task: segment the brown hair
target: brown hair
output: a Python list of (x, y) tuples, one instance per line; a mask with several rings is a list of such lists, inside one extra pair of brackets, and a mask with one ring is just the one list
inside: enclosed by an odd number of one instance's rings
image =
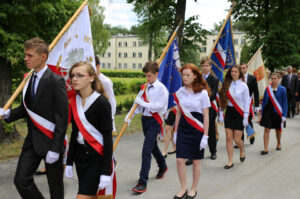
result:
[(204, 88), (207, 91), (209, 96), (211, 96), (211, 92), (210, 88), (200, 72), (198, 67), (194, 64), (190, 63), (186, 63), (180, 70), (181, 75), (184, 69), (190, 69), (195, 76), (196, 74), (196, 78), (193, 83), (192, 86), (194, 93), (201, 92)]
[(241, 70), (241, 67), (239, 65), (235, 65), (231, 67), (227, 72), (223, 82), (222, 87), (220, 94), (220, 104), (222, 109), (224, 109), (227, 105), (227, 99), (226, 94), (229, 89), (230, 85), (232, 81), (232, 79), (231, 72), (232, 68), (237, 68), (239, 72), (239, 80), (240, 78), (243, 82), (244, 80), (244, 76)]
[(33, 38), (29, 40), (25, 41), (24, 46), (25, 51), (27, 49), (34, 49), (37, 53), (41, 55), (42, 54), (46, 54), (48, 59), (49, 50), (47, 49), (49, 48), (47, 43), (43, 40), (37, 37)]
[[(98, 92), (103, 95), (108, 99), (107, 95), (101, 82), (99, 79), (97, 74), (92, 65), (88, 62), (84, 61), (85, 62), (78, 62), (76, 63), (70, 68), (69, 73), (69, 77), (70, 77), (74, 68), (82, 66), (86, 66), (86, 71), (89, 75), (90, 76), (94, 77), (94, 81), (91, 84), (91, 86), (93, 90)], [(72, 78), (70, 81), (70, 84), (72, 84)]]
[(144, 74), (145, 73), (150, 72), (154, 74), (158, 72), (159, 71), (159, 67), (157, 62), (155, 61), (148, 61), (150, 62), (146, 62), (142, 70)]
[(204, 57), (202, 57), (200, 61), (200, 65), (201, 67), (203, 63), (204, 64), (206, 62), (208, 62), (211, 66), (212, 62), (210, 58), (211, 57), (206, 56)]
[(281, 75), (277, 72), (272, 72), (274, 73), (271, 73), (270, 77), (273, 75), (277, 76), (277, 77), (279, 80)]

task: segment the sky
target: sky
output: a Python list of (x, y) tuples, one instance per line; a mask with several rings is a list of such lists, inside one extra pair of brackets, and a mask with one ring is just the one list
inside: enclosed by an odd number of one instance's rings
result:
[[(218, 23), (226, 18), (228, 11), (230, 7), (230, 3), (226, 0), (200, 0), (196, 3), (192, 0), (187, 0), (186, 14), (185, 18), (195, 15), (200, 15), (198, 22), (202, 24), (202, 28), (209, 30), (213, 29), (214, 23)], [(116, 26), (120, 25), (125, 27), (129, 29), (132, 25), (136, 25), (138, 22), (138, 18), (133, 11), (133, 7), (131, 4), (127, 4), (125, 0), (100, 0), (100, 5), (106, 9), (104, 13), (105, 17), (104, 23), (109, 24)]]

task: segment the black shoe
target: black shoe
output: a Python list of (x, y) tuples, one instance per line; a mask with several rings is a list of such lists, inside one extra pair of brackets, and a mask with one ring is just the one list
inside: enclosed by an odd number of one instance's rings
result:
[(233, 167), (234, 165), (234, 163), (230, 164), (232, 165), (226, 165), (225, 164), (224, 169), (229, 169)]
[(238, 146), (236, 145), (233, 147), (236, 149), (238, 149)]
[(193, 164), (193, 163), (192, 159), (187, 159), (185, 163), (185, 165), (188, 165), (186, 166)]
[(240, 161), (243, 162), (245, 161), (246, 157), (245, 155), (244, 157), (240, 157)]
[(211, 160), (215, 160), (217, 158), (216, 153), (212, 153), (210, 157)]
[(47, 173), (47, 171), (37, 171), (35, 175), (46, 175)]
[(167, 158), (167, 154), (162, 156), (165, 158), (166, 159)]
[(187, 199), (194, 199), (196, 197), (197, 193), (197, 191), (196, 191), (194, 196), (187, 195), (186, 198)]
[(146, 184), (142, 182), (138, 182), (138, 184), (134, 187), (132, 189), (133, 192), (140, 193), (144, 193), (147, 189), (147, 185)]
[(165, 173), (166, 173), (168, 169), (167, 165), (164, 169), (159, 168), (159, 170), (156, 176), (156, 179), (162, 179), (163, 178)]
[(176, 150), (169, 152), (168, 153), (168, 154), (172, 154), (176, 153)]
[(261, 151), (261, 155), (265, 155), (268, 154), (268, 151)]
[(250, 138), (250, 143), (251, 145), (254, 144), (255, 140), (255, 137), (251, 137), (253, 138)]
[(276, 150), (279, 151), (281, 150), (281, 147), (277, 147)]
[(180, 197), (176, 195), (175, 195), (173, 199), (185, 199), (188, 192), (186, 189), (186, 192)]

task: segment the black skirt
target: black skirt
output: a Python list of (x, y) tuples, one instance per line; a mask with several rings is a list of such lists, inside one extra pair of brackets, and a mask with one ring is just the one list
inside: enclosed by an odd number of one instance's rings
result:
[(234, 107), (228, 106), (227, 106), (224, 120), (225, 128), (227, 128), (235, 130), (239, 130), (243, 131), (244, 128), (243, 123), (243, 118)]
[(76, 142), (75, 158), (76, 172), (77, 170), (78, 179), (79, 183), (78, 194), (87, 195), (96, 195), (98, 190), (98, 184), (99, 186), (102, 164), (103, 160), (101, 155), (97, 152), (87, 143), (83, 145)]
[[(179, 122), (177, 134), (176, 147), (176, 157), (178, 158), (193, 159), (203, 159), (204, 155), (204, 150), (203, 148), (200, 152), (200, 143), (203, 135), (204, 134), (189, 124), (186, 120), (183, 115), (182, 115)], [(202, 122), (203, 122), (203, 115), (197, 112), (191, 112), (192, 115), (197, 119)]]
[(173, 126), (173, 125), (175, 121), (176, 116), (173, 111), (170, 111), (168, 115), (168, 117), (165, 121), (166, 125)]
[(263, 110), (262, 116), (261, 118), (260, 125), (266, 128), (273, 129), (281, 129), (281, 121), (282, 121), (280, 116), (274, 111), (274, 107), (270, 99), (269, 100), (266, 106)]

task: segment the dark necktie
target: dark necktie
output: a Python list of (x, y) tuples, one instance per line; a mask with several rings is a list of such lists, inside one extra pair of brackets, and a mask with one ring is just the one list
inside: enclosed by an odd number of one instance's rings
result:
[(148, 87), (148, 92), (152, 87), (153, 89), (153, 85), (151, 85)]
[(34, 98), (36, 93), (35, 92), (35, 86), (37, 75), (34, 75), (31, 87), (31, 93), (33, 100)]

